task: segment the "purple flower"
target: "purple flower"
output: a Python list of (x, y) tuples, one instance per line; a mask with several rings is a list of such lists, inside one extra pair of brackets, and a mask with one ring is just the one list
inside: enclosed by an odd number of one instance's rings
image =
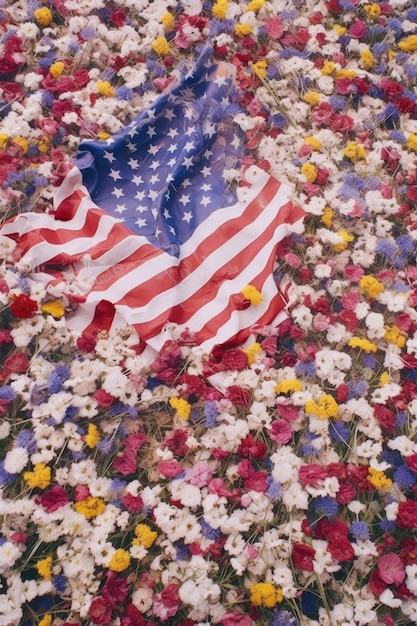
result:
[(35, 451), (36, 447), (36, 443), (33, 432), (28, 429), (22, 429), (19, 433), (16, 439), (16, 447), (22, 447), (26, 449), (30, 455)]
[(334, 498), (327, 496), (323, 496), (315, 499), (312, 503), (312, 507), (315, 514), (319, 517), (324, 516), (328, 518), (334, 517), (339, 512), (339, 506)]
[(369, 540), (370, 536), (369, 528), (367, 522), (357, 520), (352, 522), (349, 533), (355, 540), (365, 540), (363, 541)]
[(398, 467), (394, 473), (394, 481), (401, 489), (405, 489), (410, 488), (415, 484), (416, 480), (414, 473), (409, 470), (406, 465), (402, 465)]

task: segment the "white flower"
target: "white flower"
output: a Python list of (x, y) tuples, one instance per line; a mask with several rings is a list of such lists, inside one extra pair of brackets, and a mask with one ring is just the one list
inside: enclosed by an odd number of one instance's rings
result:
[(4, 461), (4, 468), (7, 473), (12, 474), (17, 474), (21, 472), (24, 468), (29, 460), (29, 456), (28, 452), (25, 448), (17, 446), (7, 452)]

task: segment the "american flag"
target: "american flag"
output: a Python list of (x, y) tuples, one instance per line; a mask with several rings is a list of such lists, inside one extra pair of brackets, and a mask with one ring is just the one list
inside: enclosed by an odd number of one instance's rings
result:
[[(244, 342), (255, 325), (277, 322), (284, 317), (285, 300), (273, 277), (276, 245), (287, 235), (290, 226), (303, 218), (303, 210), (288, 201), (290, 190), (265, 172), (254, 168), (255, 182), (245, 190), (244, 200), (239, 200), (227, 173), (240, 168), (243, 142), (232, 119), (234, 110), (229, 100), (232, 87), (232, 76), (226, 65), (213, 63), (208, 52), (202, 55), (194, 69), (122, 130), (107, 140), (83, 142), (71, 169), (55, 193), (53, 211), (45, 214), (28, 213), (16, 217), (1, 228), (0, 233), (16, 240), (22, 261), (52, 288), (69, 280), (68, 267), (74, 276), (88, 275), (92, 283), (84, 297), (67, 321), (75, 332), (94, 332), (132, 325), (143, 341), (156, 350), (160, 350), (174, 324), (177, 333), (187, 329), (197, 334), (200, 345), (209, 352), (216, 345)], [(241, 290), (250, 283), (262, 293), (263, 301), (257, 306), (244, 306)]]

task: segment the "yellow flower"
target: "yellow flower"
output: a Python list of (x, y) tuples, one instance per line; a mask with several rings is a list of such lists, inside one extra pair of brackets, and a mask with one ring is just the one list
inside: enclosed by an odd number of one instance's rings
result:
[(97, 89), (97, 93), (101, 96), (106, 97), (113, 97), (116, 95), (116, 91), (109, 81), (106, 81), (98, 80), (96, 85)]
[(336, 66), (334, 62), (329, 60), (325, 60), (321, 69), (321, 73), (324, 75), (332, 75), (336, 68)]
[(385, 330), (384, 338), (388, 341), (396, 345), (397, 347), (401, 348), (405, 347), (407, 336), (395, 325), (390, 326), (386, 326), (384, 330)]
[(169, 12), (167, 11), (162, 15), (161, 22), (163, 26), (165, 31), (169, 31), (173, 28), (175, 23), (175, 19), (173, 15)]
[(406, 143), (407, 147), (416, 152), (417, 152), (417, 135), (412, 133), (409, 136), (407, 139)]
[(367, 479), (374, 487), (383, 491), (388, 491), (392, 485), (392, 480), (386, 477), (383, 471), (377, 469), (369, 466)]
[(334, 31), (335, 30), (339, 36), (343, 36), (346, 32), (346, 27), (344, 27), (338, 24), (334, 24), (333, 27)]
[(380, 377), (380, 386), (385, 386), (383, 385), (389, 384), (390, 380), (390, 376), (389, 376), (388, 372), (383, 372)]
[(375, 353), (377, 350), (377, 346), (373, 343), (366, 339), (357, 337), (353, 337), (348, 340), (348, 345), (353, 348), (358, 348), (362, 350), (367, 353)]
[(115, 572), (121, 572), (128, 568), (130, 564), (130, 555), (126, 550), (122, 549), (117, 549), (111, 558), (109, 564), (109, 569)]
[(256, 354), (262, 351), (262, 349), (259, 343), (255, 342), (248, 346), (249, 347), (243, 349), (243, 353), (244, 352), (247, 354), (249, 366), (255, 362), (256, 358)]
[(241, 292), (243, 296), (244, 296), (246, 300), (249, 300), (251, 304), (256, 306), (260, 304), (263, 300), (263, 296), (262, 295), (254, 285), (249, 285), (244, 286)]
[(51, 144), (51, 139), (47, 136), (43, 136), (39, 138), (38, 143), (38, 148), (41, 153), (45, 154), (50, 150)]
[(40, 26), (45, 27), (49, 25), (51, 23), (52, 19), (52, 14), (51, 10), (47, 7), (41, 7), (43, 8), (36, 9), (34, 13), (34, 15), (35, 19)]
[(23, 477), (26, 482), (31, 489), (36, 488), (44, 489), (48, 487), (51, 481), (51, 468), (42, 462), (37, 464), (36, 464), (33, 471), (24, 473)]
[(49, 555), (49, 556), (45, 558), (40, 560), (36, 563), (35, 568), (40, 576), (47, 580), (51, 580), (52, 576), (52, 556)]
[(74, 509), (83, 516), (87, 519), (92, 519), (98, 516), (103, 513), (106, 507), (104, 502), (101, 498), (90, 496), (84, 500), (79, 501), (74, 504)]
[(173, 409), (175, 409), (176, 413), (181, 419), (188, 420), (191, 410), (191, 405), (184, 399), (174, 396), (169, 399), (169, 403)]
[(136, 539), (133, 540), (133, 545), (141, 545), (147, 549), (151, 547), (155, 541), (158, 535), (157, 532), (151, 530), (148, 525), (144, 524), (138, 524), (135, 529)]
[(60, 77), (65, 67), (65, 63), (61, 61), (57, 61), (51, 65), (49, 69), (50, 74), (53, 78), (57, 78)]
[(4, 149), (6, 146), (9, 139), (9, 135), (6, 133), (0, 133), (0, 149)]
[(336, 71), (335, 76), (336, 79), (347, 79), (352, 80), (356, 78), (357, 74), (356, 70), (350, 69), (344, 69), (344, 68)]
[(226, 18), (228, 6), (228, 0), (219, 0), (213, 5), (212, 9), (212, 13), (215, 18), (219, 20), (222, 20)]
[(98, 429), (96, 425), (90, 423), (88, 426), (88, 432), (86, 436), (85, 437), (85, 441), (86, 445), (90, 448), (94, 448), (100, 440), (100, 437)]
[(333, 218), (334, 212), (331, 207), (327, 206), (323, 209), (323, 213), (320, 221), (328, 228), (330, 228), (333, 222)]
[(379, 17), (381, 13), (381, 9), (379, 5), (375, 3), (371, 3), (373, 4), (368, 4), (363, 6), (363, 9), (367, 14), (369, 18), (375, 19)]
[(28, 150), (29, 146), (29, 143), (27, 139), (23, 137), (17, 136), (13, 138), (13, 142), (20, 147), (23, 153), (26, 154)]
[(414, 34), (407, 37), (399, 42), (398, 45), (401, 51), (405, 52), (416, 51), (417, 49), (417, 35), (415, 34)]
[(39, 621), (38, 626), (50, 626), (52, 622), (52, 618), (51, 614), (47, 614)]
[(384, 285), (374, 277), (369, 275), (366, 275), (361, 278), (359, 282), (360, 292), (367, 297), (372, 298), (376, 298), (380, 293), (384, 291)]
[(259, 60), (258, 62), (252, 65), (252, 69), (257, 76), (261, 79), (265, 79), (267, 75), (267, 62), (264, 60)]
[(41, 310), (45, 313), (49, 314), (55, 318), (58, 319), (62, 318), (65, 313), (65, 309), (63, 305), (58, 299), (54, 301), (50, 301), (46, 302), (41, 305)]
[(349, 141), (344, 151), (344, 156), (351, 160), (352, 162), (356, 162), (360, 160), (364, 160), (366, 157), (366, 151), (364, 147), (354, 141)]
[(319, 399), (317, 403), (313, 400), (309, 400), (304, 407), (305, 412), (308, 416), (312, 414), (317, 416), (321, 420), (329, 419), (338, 417), (338, 407), (337, 403), (333, 397), (329, 394), (323, 394)]
[(317, 177), (317, 170), (314, 164), (310, 163), (311, 162), (307, 162), (302, 165), (301, 169), (301, 173), (306, 179), (308, 183), (314, 183)]
[(109, 138), (110, 136), (110, 134), (106, 131), (102, 130), (97, 133), (97, 138), (102, 141), (103, 141)]
[(364, 50), (360, 54), (362, 66), (366, 69), (372, 69), (374, 65), (375, 60), (374, 56), (371, 51), (368, 48)]
[(318, 92), (312, 91), (307, 91), (303, 96), (303, 100), (308, 104), (311, 106), (317, 106), (320, 102), (320, 96)]
[(273, 585), (271, 582), (260, 582), (252, 585), (249, 587), (251, 603), (257, 606), (264, 606), (268, 608), (273, 608), (277, 603), (281, 603), (283, 600), (283, 596), (282, 589)]
[(252, 33), (252, 27), (247, 22), (243, 22), (236, 25), (235, 24), (234, 30), (235, 34), (239, 37), (242, 38)]
[(165, 56), (169, 54), (170, 48), (169, 50), (169, 45), (167, 39), (163, 36), (161, 36), (156, 39), (152, 45), (152, 47), (155, 53), (159, 56)]
[(303, 385), (301, 381), (297, 379), (287, 379), (289, 380), (284, 380), (280, 382), (275, 386), (275, 390), (277, 394), (282, 394), (295, 392), (302, 391)]
[(314, 150), (318, 150), (318, 151), (322, 149), (322, 144), (319, 139), (313, 136), (309, 136), (304, 138), (304, 143), (305, 143), (310, 146)]
[(341, 252), (347, 248), (348, 243), (352, 242), (354, 240), (354, 236), (350, 234), (347, 231), (343, 230), (339, 230), (337, 234), (344, 240), (340, 243), (333, 246), (335, 252)]
[(251, 0), (251, 1), (247, 6), (245, 9), (245, 12), (254, 11), (254, 12), (258, 11), (264, 6), (265, 2), (265, 0)]

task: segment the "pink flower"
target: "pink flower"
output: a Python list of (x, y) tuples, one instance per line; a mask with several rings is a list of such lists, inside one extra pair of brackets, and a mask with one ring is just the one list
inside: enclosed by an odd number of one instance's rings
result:
[(365, 22), (361, 20), (357, 20), (350, 28), (349, 30), (349, 34), (351, 37), (359, 39), (360, 38), (365, 34), (367, 30), (367, 26)]
[(377, 566), (381, 579), (388, 584), (400, 585), (406, 577), (404, 566), (400, 558), (397, 554), (391, 552), (381, 556), (378, 561)]
[[(44, 493), (40, 497), (40, 502), (43, 507), (49, 512), (55, 511), (61, 507), (68, 503), (69, 499), (64, 488), (59, 485), (54, 485), (53, 487)], [(82, 498), (83, 500), (85, 496)]]
[(165, 460), (167, 461), (162, 461), (158, 464), (157, 468), (160, 473), (166, 478), (175, 477), (182, 473), (183, 469), (179, 462), (175, 460)]
[(344, 269), (344, 272), (347, 279), (352, 282), (357, 282), (363, 277), (364, 273), (364, 269), (361, 267), (357, 265), (349, 264), (351, 265), (347, 265)]
[(286, 420), (283, 419), (272, 422), (269, 431), (269, 436), (275, 441), (282, 444), (286, 443), (292, 439), (292, 429), (289, 423)]
[(280, 16), (276, 16), (265, 23), (265, 29), (270, 37), (273, 39), (279, 39), (283, 35), (284, 29), (282, 20)]
[(212, 472), (209, 464), (205, 461), (200, 461), (202, 462), (197, 463), (194, 467), (187, 470), (185, 480), (191, 484), (198, 487), (202, 487), (207, 485), (210, 481), (212, 477)]
[(253, 622), (251, 618), (242, 614), (237, 611), (232, 611), (234, 612), (229, 612), (223, 615), (220, 622), (223, 626), (251, 626)]

